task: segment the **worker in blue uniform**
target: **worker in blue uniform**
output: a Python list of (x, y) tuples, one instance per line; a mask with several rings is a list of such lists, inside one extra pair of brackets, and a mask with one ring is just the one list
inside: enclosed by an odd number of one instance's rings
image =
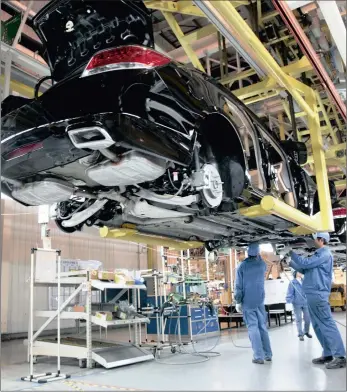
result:
[[(302, 285), (302, 275), (298, 272), (294, 270), (293, 275), (293, 279), (288, 287), (286, 298), (286, 302), (293, 305), (298, 333), (299, 340), (304, 342), (304, 336), (307, 336), (308, 338), (312, 338), (312, 336), (309, 332), (310, 324), (310, 318), (306, 296), (303, 290)], [(303, 318), (304, 320), (304, 330), (303, 327)]]
[(325, 364), (327, 369), (346, 368), (346, 351), (340, 333), (332, 316), (329, 300), (331, 290), (333, 267), (333, 257), (330, 251), (326, 245), (329, 243), (330, 237), (329, 233), (325, 232), (321, 232), (313, 235), (317, 250), (310, 258), (302, 257), (292, 251), (289, 254), (291, 258), (289, 265), (297, 271), (305, 275), (303, 282), (303, 290), (306, 296), (313, 328), (318, 339), (323, 349), (322, 356), (313, 360), (313, 364)]
[(235, 285), (235, 292), (236, 308), (238, 312), (242, 312), (244, 320), (246, 324), (253, 351), (253, 363), (260, 364), (264, 364), (264, 361), (272, 361), (272, 352), (266, 324), (267, 318), (264, 304), (265, 294), (264, 281), (266, 269), (266, 263), (260, 258), (259, 244), (253, 243), (248, 248), (248, 257), (238, 266)]

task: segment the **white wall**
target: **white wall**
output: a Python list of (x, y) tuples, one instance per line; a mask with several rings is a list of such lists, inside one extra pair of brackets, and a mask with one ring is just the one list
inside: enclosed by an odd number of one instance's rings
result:
[[(15, 333), (26, 332), (28, 328), (30, 260), (30, 248), (41, 246), (40, 229), (37, 223), (37, 208), (31, 207), (26, 208), (11, 200), (1, 200), (2, 206), (1, 210), (2, 216), (1, 224), (3, 225), (1, 289), (1, 333)], [(51, 226), (52, 247), (62, 251), (62, 258), (69, 259), (90, 259), (102, 261), (105, 269), (123, 268), (136, 269), (147, 269), (147, 253), (145, 247), (132, 243), (100, 238), (96, 229), (89, 229), (84, 232), (69, 235), (59, 231), (52, 222)], [(43, 310), (48, 310), (48, 288), (35, 288), (37, 308)], [(43, 323), (44, 319), (37, 319), (36, 327)]]

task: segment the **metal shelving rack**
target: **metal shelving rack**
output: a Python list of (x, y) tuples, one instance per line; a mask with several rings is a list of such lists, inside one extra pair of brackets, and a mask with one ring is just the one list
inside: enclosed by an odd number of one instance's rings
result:
[[(139, 346), (141, 342), (141, 324), (149, 323), (149, 318), (141, 316), (134, 319), (106, 321), (98, 318), (92, 314), (92, 290), (121, 289), (111, 303), (112, 304), (126, 292), (131, 290), (132, 303), (137, 310), (138, 308), (139, 291), (147, 289), (145, 285), (124, 285), (92, 279), (89, 270), (64, 272), (60, 273), (60, 256), (56, 262), (47, 263), (44, 273), (39, 274), (42, 268), (35, 263), (35, 256), (32, 262), (32, 270), (30, 284), (30, 326), (28, 343), (29, 347), (30, 373), (32, 376), (32, 367), (36, 356), (58, 356), (58, 371), (60, 371), (60, 357), (79, 358), (81, 368), (86, 361), (86, 368), (93, 368), (97, 362), (106, 368), (112, 368), (153, 359), (153, 355)], [(38, 286), (44, 286), (48, 287), (58, 285), (58, 309), (54, 311), (38, 310), (34, 312), (34, 288)], [(113, 342), (101, 339), (92, 339), (92, 325), (97, 325), (106, 329), (113, 326), (129, 325), (129, 343), (123, 343)], [(85, 339), (75, 337), (60, 339), (60, 323), (61, 319), (86, 320), (86, 335)], [(87, 292), (84, 312), (63, 311), (81, 291)], [(51, 322), (57, 318), (58, 322), (57, 328), (58, 332), (58, 340), (38, 339), (40, 335)], [(59, 302), (60, 287), (66, 287), (74, 285), (75, 289), (63, 303)], [(41, 317), (47, 319), (35, 333), (33, 333), (33, 323), (34, 317)], [(134, 343), (131, 338), (131, 327), (134, 327)], [(46, 252), (48, 250), (40, 250)]]

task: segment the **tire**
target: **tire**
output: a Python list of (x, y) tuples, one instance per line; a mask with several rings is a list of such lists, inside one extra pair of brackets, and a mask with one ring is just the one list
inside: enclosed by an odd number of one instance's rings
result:
[(333, 307), (331, 307), (331, 312), (335, 312), (335, 308)]
[(224, 196), (233, 200), (241, 195), (245, 187), (246, 183), (246, 179), (244, 169), (240, 163), (228, 157), (224, 157), (219, 164), (220, 174), (223, 184)]
[(346, 311), (346, 305), (345, 305), (341, 307), (342, 311)]

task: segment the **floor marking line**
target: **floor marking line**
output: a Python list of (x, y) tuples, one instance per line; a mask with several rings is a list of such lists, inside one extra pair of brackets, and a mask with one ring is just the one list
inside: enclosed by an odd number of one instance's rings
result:
[[(130, 388), (122, 387), (109, 385), (95, 384), (90, 383), (82, 381), (76, 380), (72, 380), (64, 383), (69, 384), (72, 388), (74, 385), (75, 384), (81, 384), (86, 386), (100, 388), (107, 389), (111, 389), (121, 391), (130, 391), (134, 392), (139, 391), (143, 391), (145, 390)], [(83, 389), (78, 389), (79, 391), (83, 391)]]

